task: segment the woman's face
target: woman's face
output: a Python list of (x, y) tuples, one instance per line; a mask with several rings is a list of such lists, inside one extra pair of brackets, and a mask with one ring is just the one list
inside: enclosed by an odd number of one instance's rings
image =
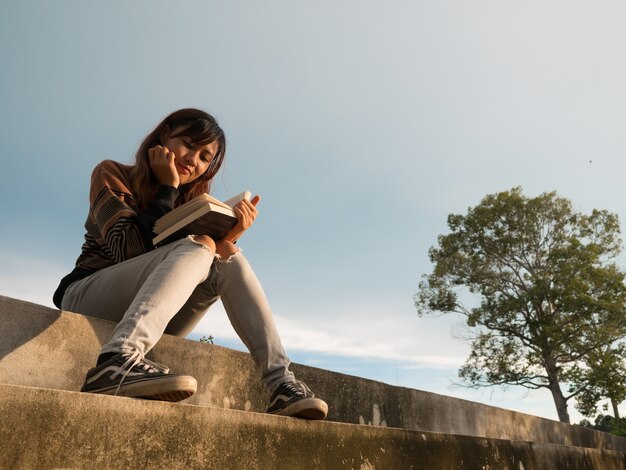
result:
[[(218, 151), (218, 142), (214, 141), (208, 144), (202, 145), (193, 144), (192, 139), (184, 134), (176, 137), (170, 137), (166, 136), (162, 139), (162, 145), (175, 154), (175, 166), (180, 178), (180, 184), (187, 184), (195, 180), (204, 174), (208, 168), (211, 161)], [(176, 129), (172, 134), (176, 135)]]

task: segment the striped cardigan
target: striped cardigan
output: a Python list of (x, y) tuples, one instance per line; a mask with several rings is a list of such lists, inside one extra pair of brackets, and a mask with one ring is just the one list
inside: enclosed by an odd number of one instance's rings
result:
[(165, 185), (159, 186), (155, 197), (142, 212), (138, 209), (130, 184), (130, 171), (132, 167), (110, 160), (105, 160), (94, 168), (91, 179), (89, 215), (85, 224), (85, 241), (73, 271), (63, 278), (53, 298), (55, 305), (60, 308), (64, 292), (71, 283), (88, 276), (94, 272), (142, 254), (154, 249), (152, 242), (152, 231), (155, 221), (173, 208), (179, 192), (175, 187)]

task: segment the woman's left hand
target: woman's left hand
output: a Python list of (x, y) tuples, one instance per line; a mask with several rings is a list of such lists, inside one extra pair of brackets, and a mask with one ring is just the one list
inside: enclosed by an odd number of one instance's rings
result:
[(237, 216), (238, 220), (237, 224), (224, 236), (223, 240), (234, 242), (250, 227), (258, 215), (258, 211), (256, 207), (260, 201), (260, 196), (256, 194), (250, 201), (246, 200), (241, 201), (233, 208)]

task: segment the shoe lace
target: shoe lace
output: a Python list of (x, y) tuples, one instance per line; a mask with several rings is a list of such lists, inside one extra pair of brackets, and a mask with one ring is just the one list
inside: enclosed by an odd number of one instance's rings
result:
[(284, 387), (291, 392), (299, 396), (308, 397), (314, 397), (314, 394), (308, 386), (303, 382), (297, 380), (294, 382), (284, 384)]
[(156, 373), (158, 372), (166, 374), (169, 372), (169, 368), (165, 365), (159, 364), (148, 359), (141, 353), (137, 350), (135, 350), (131, 353), (126, 353), (122, 354), (122, 358), (126, 359), (122, 366), (115, 372), (111, 375), (111, 379), (115, 379), (118, 375), (122, 374), (122, 377), (114, 394), (117, 395), (124, 381), (130, 372), (135, 367), (140, 368), (143, 372), (150, 373)]

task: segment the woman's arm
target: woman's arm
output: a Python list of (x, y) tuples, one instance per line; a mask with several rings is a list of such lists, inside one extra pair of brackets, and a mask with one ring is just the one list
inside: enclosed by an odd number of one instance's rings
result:
[(154, 199), (149, 202), (146, 209), (142, 212), (137, 212), (137, 222), (144, 239), (145, 245), (151, 249), (153, 248), (152, 240), (154, 236), (153, 231), (156, 220), (172, 210), (179, 193), (177, 188), (167, 185), (160, 185)]
[(127, 175), (118, 163), (106, 160), (96, 167), (92, 175), (90, 197), (90, 211), (87, 230), (94, 240), (106, 254), (116, 262), (120, 262), (142, 254), (153, 249), (152, 240), (152, 230), (154, 223), (158, 218), (171, 210), (178, 195), (178, 190), (171, 186), (163, 185), (159, 187), (155, 198), (148, 205), (145, 211), (141, 213), (136, 209), (136, 205), (130, 186)]

